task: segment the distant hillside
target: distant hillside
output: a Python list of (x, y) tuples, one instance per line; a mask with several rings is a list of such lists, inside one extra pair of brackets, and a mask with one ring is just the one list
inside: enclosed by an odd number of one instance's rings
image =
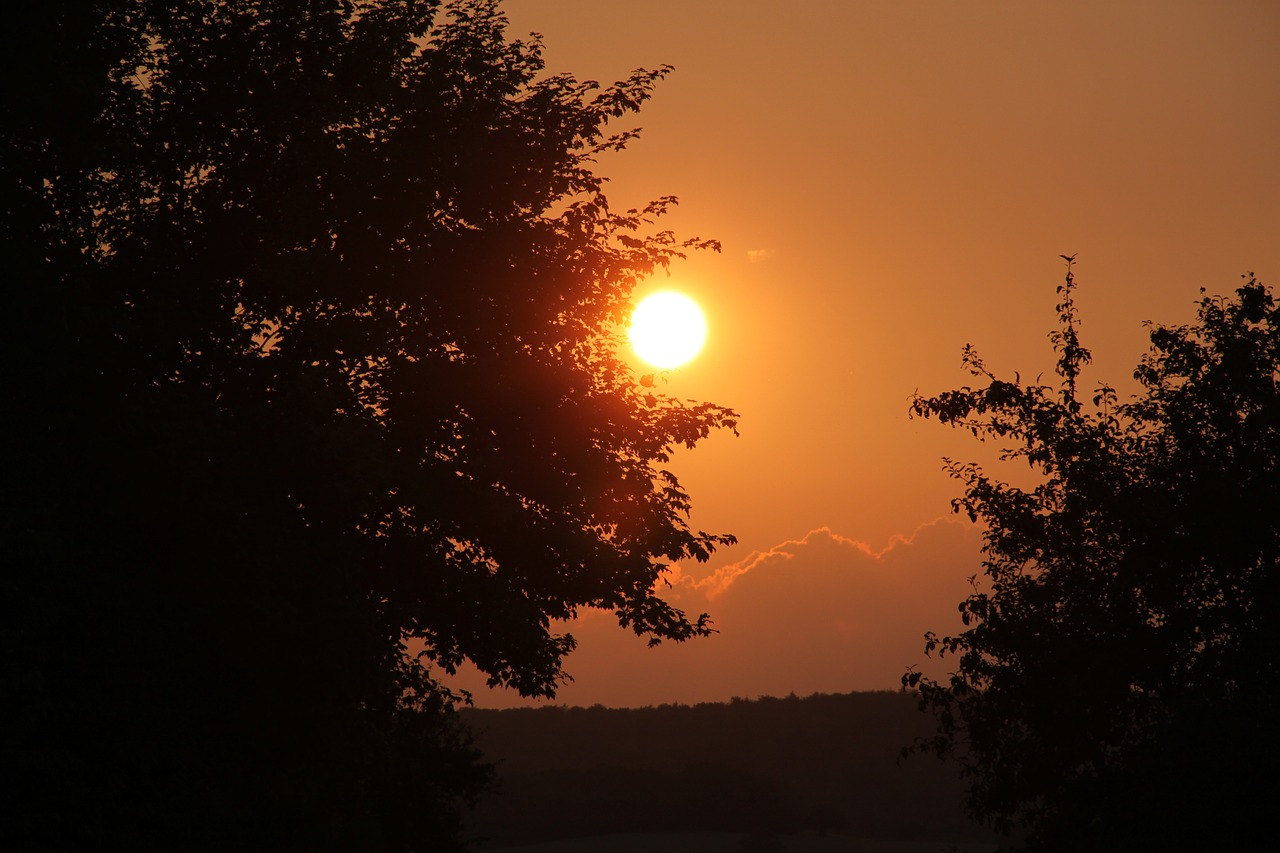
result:
[(900, 749), (933, 729), (931, 720), (917, 711), (914, 697), (900, 692), (872, 692), (681, 706), (668, 705), (638, 709), (562, 708), (463, 711), (481, 749), (499, 764), (501, 792), (485, 801), (474, 817), (473, 829), (489, 848), (609, 833), (721, 831), (788, 833), (804, 830), (835, 831), (869, 838), (959, 842), (992, 838), (961, 813), (962, 787), (953, 768), (925, 755), (899, 762)]

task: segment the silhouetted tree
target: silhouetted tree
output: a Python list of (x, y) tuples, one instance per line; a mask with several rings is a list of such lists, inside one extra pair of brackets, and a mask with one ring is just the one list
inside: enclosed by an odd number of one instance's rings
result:
[(573, 639), (552, 631), (551, 620), (602, 607), (654, 642), (708, 633), (706, 616), (690, 619), (655, 596), (654, 581), (667, 561), (705, 557), (728, 538), (689, 529), (687, 493), (663, 466), (671, 449), (735, 424), (732, 410), (672, 399), (638, 382), (616, 351), (632, 285), (693, 246), (649, 227), (674, 199), (619, 214), (609, 209), (593, 158), (624, 146), (633, 132), (609, 133), (608, 122), (638, 109), (667, 70), (641, 71), (611, 87), (543, 73), (539, 41), (508, 41), (496, 2), (225, 0), (29, 3), (5, 12), (0, 248), (7, 294), (2, 333), (10, 382), (4, 412), (4, 682), (7, 693), (5, 833), (44, 848), (153, 846), (444, 849), (458, 819), (451, 803), (475, 794), (486, 777), (434, 674), (470, 659), (497, 684), (552, 695)]
[(958, 609), (966, 629), (955, 636), (927, 635), (927, 650), (956, 656), (954, 673), (942, 684), (910, 672), (904, 678), (940, 720), (939, 734), (924, 746), (962, 759), (970, 779), (969, 808), (1002, 829), (1023, 828), (1033, 849), (1232, 849), (1269, 835), (1280, 689), (1280, 316), (1271, 292), (1251, 276), (1232, 298), (1204, 296), (1193, 325), (1152, 328), (1151, 348), (1134, 373), (1142, 391), (1123, 403), (1111, 387), (1100, 386), (1089, 405), (1080, 399), (1077, 382), (1091, 355), (1079, 340), (1072, 263), (1069, 257), (1056, 334), (1058, 388), (998, 379), (967, 346), (963, 362), (980, 384), (913, 401), (913, 413), (1010, 444), (1003, 458), (1024, 460), (1041, 476), (1033, 489), (1003, 483), (973, 464), (946, 463), (966, 489), (953, 506), (985, 526), (984, 577)]

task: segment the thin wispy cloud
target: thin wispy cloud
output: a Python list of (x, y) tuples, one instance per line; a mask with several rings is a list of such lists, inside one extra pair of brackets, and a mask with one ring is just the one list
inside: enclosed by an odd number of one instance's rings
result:
[[(728, 697), (896, 688), (905, 669), (912, 665), (933, 675), (944, 675), (951, 661), (924, 657), (922, 636), (927, 629), (945, 633), (961, 630), (955, 605), (970, 592), (969, 578), (980, 572), (980, 536), (975, 526), (948, 517), (931, 522), (878, 548), (823, 526), (709, 571), (698, 565), (676, 565), (666, 573), (663, 597), (688, 613), (710, 612), (718, 633), (711, 637), (647, 649), (644, 640), (619, 629), (612, 615), (593, 611), (566, 627), (580, 643), (565, 665), (574, 679), (556, 699), (561, 704), (641, 705), (668, 702), (721, 701)], [(494, 707), (519, 703), (515, 695), (489, 692), (473, 683), (478, 705)]]

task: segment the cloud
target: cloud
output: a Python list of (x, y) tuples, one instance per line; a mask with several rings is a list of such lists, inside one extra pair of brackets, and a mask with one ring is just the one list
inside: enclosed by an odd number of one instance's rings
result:
[(909, 543), (908, 539), (897, 535), (884, 551), (876, 553), (866, 543), (841, 536), (825, 527), (812, 530), (799, 540), (788, 540), (765, 551), (755, 551), (741, 561), (727, 565), (700, 579), (685, 574), (678, 565), (671, 566), (668, 579), (672, 586), (677, 588), (684, 587), (698, 591), (711, 601), (717, 598), (739, 578), (765, 564), (791, 560), (799, 553), (806, 553), (813, 540), (827, 539), (876, 558), (886, 553), (898, 543)]
[(751, 249), (746, 252), (747, 259), (751, 263), (760, 263), (768, 260), (775, 256), (776, 251), (772, 249)]
[[(901, 675), (910, 665), (938, 678), (949, 670), (950, 660), (924, 657), (923, 632), (954, 633), (962, 630), (956, 606), (971, 590), (969, 578), (980, 572), (980, 536), (974, 526), (947, 518), (920, 527), (910, 536), (897, 536), (880, 550), (822, 527), (711, 571), (698, 572), (699, 567), (673, 566), (662, 596), (691, 615), (709, 611), (719, 632), (711, 637), (648, 648), (644, 640), (620, 629), (611, 614), (592, 611), (568, 626), (580, 644), (566, 662), (566, 670), (576, 679), (556, 697), (559, 704), (631, 706), (678, 702), (724, 701), (730, 698), (898, 688)], [(466, 680), (481, 708), (527, 704), (513, 693), (487, 690), (479, 677)]]

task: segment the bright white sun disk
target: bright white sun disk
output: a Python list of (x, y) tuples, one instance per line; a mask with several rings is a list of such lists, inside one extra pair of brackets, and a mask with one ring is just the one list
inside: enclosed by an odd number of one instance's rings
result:
[(705, 318), (697, 303), (687, 296), (673, 291), (664, 291), (647, 296), (634, 310), (628, 334), (633, 348), (641, 359), (659, 368), (673, 368), (685, 363), (697, 355), (706, 338), (707, 330)]

